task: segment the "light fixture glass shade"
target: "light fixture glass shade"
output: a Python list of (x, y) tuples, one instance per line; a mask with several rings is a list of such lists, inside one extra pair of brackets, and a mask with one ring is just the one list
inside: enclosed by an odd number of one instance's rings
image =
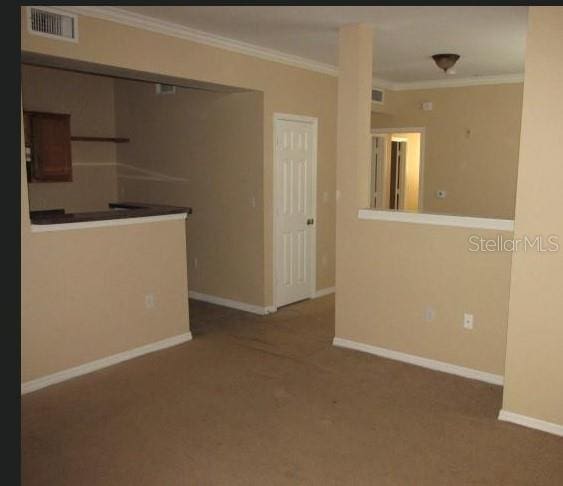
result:
[(436, 65), (446, 73), (451, 68), (452, 68), (460, 57), (458, 54), (446, 53), (448, 54), (436, 54), (432, 56), (433, 60), (435, 61)]

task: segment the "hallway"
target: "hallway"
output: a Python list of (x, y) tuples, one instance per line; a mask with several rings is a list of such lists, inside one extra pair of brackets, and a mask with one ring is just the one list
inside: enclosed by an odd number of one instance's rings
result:
[(191, 342), (144, 356), (22, 397), (22, 485), (282, 485), (289, 484), (466, 485), (563, 485), (563, 439), (496, 420), (501, 403), (502, 388), (331, 346), (334, 330), (334, 295), (285, 307), (273, 315), (260, 316), (190, 300)]

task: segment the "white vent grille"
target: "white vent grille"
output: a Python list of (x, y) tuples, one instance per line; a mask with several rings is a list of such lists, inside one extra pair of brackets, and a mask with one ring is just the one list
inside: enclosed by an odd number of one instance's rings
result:
[(372, 90), (372, 101), (373, 103), (382, 104), (384, 103), (384, 93), (383, 89), (375, 88), (373, 89)]
[(35, 7), (28, 7), (28, 27), (30, 32), (34, 34), (66, 40), (73, 41), (77, 41), (77, 20), (76, 16), (59, 12), (52, 9), (43, 7), (39, 8)]
[(159, 95), (175, 94), (176, 90), (176, 86), (167, 84), (163, 84), (159, 83), (157, 84), (156, 85), (156, 93)]

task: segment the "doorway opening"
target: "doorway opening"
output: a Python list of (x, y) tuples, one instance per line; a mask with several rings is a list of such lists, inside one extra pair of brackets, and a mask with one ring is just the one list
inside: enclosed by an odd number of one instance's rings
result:
[(379, 129), (372, 131), (372, 142), (370, 198), (370, 207), (374, 209), (383, 209), (421, 211), (423, 205), (422, 192), (424, 158), (424, 128), (391, 128), (389, 129)]

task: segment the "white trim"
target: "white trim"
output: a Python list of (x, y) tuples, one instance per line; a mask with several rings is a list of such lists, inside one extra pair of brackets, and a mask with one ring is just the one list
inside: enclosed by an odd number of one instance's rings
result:
[(392, 90), (393, 88), (394, 83), (374, 76), (372, 78), (372, 89), (383, 89), (383, 90), (387, 89)]
[[(69, 42), (77, 43), (79, 42), (78, 23), (78, 18), (76, 14), (71, 12), (71, 9), (54, 7), (48, 7), (40, 5), (26, 6), (27, 16), (27, 30), (30, 35), (35, 35), (55, 40), (61, 40)], [(31, 15), (31, 8), (69, 17), (73, 18), (74, 37), (69, 38), (69, 37), (60, 36), (43, 32), (34, 31), (32, 28)]]
[[(137, 28), (239, 53), (266, 60), (276, 62), (333, 76), (338, 76), (338, 66), (317, 61), (249, 43), (190, 28), (182, 25), (123, 10), (119, 8), (110, 6), (64, 6), (64, 11), (110, 21)], [(522, 83), (524, 78), (524, 74), (509, 74), (489, 76), (475, 76), (467, 78), (451, 78), (439, 80), (431, 80), (411, 82), (396, 82), (374, 77), (373, 84), (380, 88), (392, 90), (409, 90), (456, 87), (497, 84)]]
[(318, 118), (310, 116), (275, 112), (274, 115), (274, 120), (281, 120), (294, 121), (306, 123), (318, 123)]
[(445, 362), (435, 360), (375, 346), (335, 337), (332, 345), (345, 348), (364, 352), (382, 357), (399, 361), (414, 365), (471, 379), (477, 380), (496, 385), (503, 385), (504, 380), (503, 376), (470, 368), (460, 366)]
[(123, 226), (135, 224), (141, 224), (174, 220), (181, 220), (187, 218), (187, 213), (178, 213), (174, 214), (158, 215), (152, 216), (138, 217), (115, 219), (69, 223), (47, 224), (31, 224), (31, 231), (35, 233), (44, 232), (83, 229), (116, 226)]
[(467, 78), (450, 78), (438, 80), (433, 80), (409, 82), (393, 82), (390, 89), (397, 91), (429, 89), (449, 88), (475, 86), (524, 83), (524, 73), (520, 74), (512, 74), (485, 76), (475, 76)]
[(273, 49), (267, 48), (194, 29), (170, 22), (159, 20), (143, 15), (126, 11), (115, 7), (105, 6), (65, 6), (66, 9), (74, 13), (111, 21), (129, 26), (134, 27), (223, 49), (270, 61), (276, 62), (334, 76), (338, 76), (338, 70), (336, 66), (289, 54)]
[(309, 116), (275, 112), (273, 115), (273, 147), (274, 145), (272, 180), (273, 190), (272, 218), (273, 228), (273, 239), (272, 244), (273, 256), (273, 307), (277, 309), (278, 305), (277, 292), (277, 248), (278, 220), (276, 212), (276, 205), (278, 200), (277, 179), (276, 175), (277, 171), (277, 145), (276, 141), (277, 127), (277, 123), (282, 120), (307, 123), (312, 125), (314, 141), (313, 145), (312, 190), (312, 206), (311, 210), (314, 221), (313, 227), (311, 233), (311, 285), (309, 298), (314, 298), (316, 290), (316, 279), (317, 271), (316, 267), (317, 251), (317, 177), (318, 155), (318, 118)]
[(216, 296), (189, 290), (188, 294), (189, 298), (200, 301), (244, 311), (260, 315), (265, 315), (276, 311), (276, 308), (271, 306), (259, 306)]
[(376, 128), (371, 130), (371, 134), (379, 134), (398, 133), (425, 132), (425, 127), (402, 127), (398, 128)]
[(335, 287), (327, 287), (329, 288), (320, 289), (316, 290), (314, 294), (314, 298), (318, 298), (329, 295), (334, 294), (336, 290)]
[(448, 215), (403, 211), (367, 209), (359, 209), (357, 218), (365, 220), (391, 221), (396, 222), (456, 227), (486, 229), (504, 231), (514, 231), (514, 220), (473, 217)]
[[(333, 76), (338, 76), (338, 67), (333, 65), (290, 54), (276, 50), (194, 29), (171, 22), (156, 19), (143, 15), (126, 11), (119, 8), (108, 6), (65, 6), (64, 11), (110, 21), (158, 33), (228, 50), (258, 58), (301, 68)], [(407, 82), (394, 82), (375, 77), (373, 84), (380, 88), (394, 90), (409, 90), (456, 87), (514, 83), (523, 83), (524, 74), (506, 74), (508, 75), (478, 76), (464, 78)]]
[(498, 416), (499, 420), (512, 423), (531, 428), (563, 437), (563, 425), (558, 424), (530, 417), (501, 409)]
[(142, 346), (110, 356), (93, 361), (71, 368), (38, 378), (21, 384), (21, 394), (29, 393), (54, 384), (58, 383), (102, 369), (133, 358), (180, 344), (192, 340), (191, 332), (185, 333)]

